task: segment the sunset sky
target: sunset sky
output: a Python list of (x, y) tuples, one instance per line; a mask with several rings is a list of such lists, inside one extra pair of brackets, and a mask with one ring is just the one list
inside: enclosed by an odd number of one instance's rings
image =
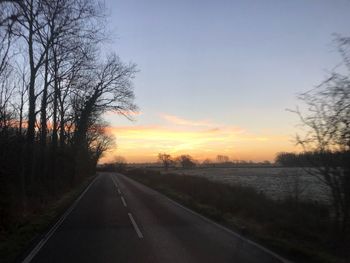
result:
[(101, 162), (107, 161), (118, 155), (124, 156), (129, 162), (156, 161), (158, 152), (165, 152), (175, 155), (187, 153), (199, 160), (207, 158), (215, 159), (216, 154), (224, 154), (235, 160), (273, 160), (276, 152), (297, 150), (293, 138), (298, 130), (298, 118), (285, 109), (295, 107), (298, 103), (296, 95), (319, 84), (341, 60), (334, 42), (334, 34), (350, 36), (349, 0), (299, 0), (288, 1), (210, 0), (157, 0), (108, 0), (106, 6), (110, 16), (107, 29), (113, 41), (107, 44), (104, 50), (106, 54), (115, 51), (125, 61), (136, 62), (139, 70), (134, 81), (136, 102), (140, 109), (132, 122), (111, 112), (104, 115), (111, 125), (110, 132), (116, 136), (117, 148), (109, 152)]

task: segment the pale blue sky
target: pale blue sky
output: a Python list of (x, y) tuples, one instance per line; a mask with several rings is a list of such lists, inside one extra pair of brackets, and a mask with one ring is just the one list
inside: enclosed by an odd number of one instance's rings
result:
[(335, 66), (340, 60), (333, 42), (334, 33), (350, 36), (350, 0), (295, 0), (255, 1), (243, 0), (239, 1), (161, 0), (108, 0), (106, 4), (110, 17), (107, 28), (114, 32), (115, 42), (106, 46), (106, 50), (116, 51), (124, 61), (134, 61), (138, 66), (139, 71), (135, 80), (136, 101), (143, 114), (137, 117), (137, 121), (131, 124), (120, 118), (109, 117), (113, 125), (168, 125), (158, 114), (168, 114), (191, 120), (209, 120), (216, 123), (240, 127), (256, 134), (268, 131), (274, 134), (294, 135), (295, 131), (296, 118), (284, 110), (292, 108), (298, 103), (295, 98), (297, 93), (311, 88), (323, 80), (327, 70)]

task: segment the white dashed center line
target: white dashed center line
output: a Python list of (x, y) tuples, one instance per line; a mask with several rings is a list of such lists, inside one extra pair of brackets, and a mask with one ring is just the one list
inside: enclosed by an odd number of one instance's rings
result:
[(112, 176), (111, 178), (112, 180), (117, 189), (119, 189), (117, 183), (116, 183), (114, 178)]
[[(140, 239), (143, 239), (143, 235), (135, 221), (131, 213), (128, 213), (128, 215), (133, 226), (137, 234)], [(117, 189), (118, 193), (122, 196), (120, 196), (122, 202), (124, 206), (124, 207), (128, 207), (127, 206), (126, 202), (124, 198), (121, 194), (121, 192), (118, 186), (113, 177), (111, 177), (112, 180)]]
[(123, 196), (121, 196), (122, 204), (123, 202), (124, 207), (128, 207), (127, 206), (126, 202)]
[(143, 237), (143, 236), (140, 230), (133, 217), (131, 213), (128, 213), (129, 217), (136, 232), (139, 238), (142, 239)]

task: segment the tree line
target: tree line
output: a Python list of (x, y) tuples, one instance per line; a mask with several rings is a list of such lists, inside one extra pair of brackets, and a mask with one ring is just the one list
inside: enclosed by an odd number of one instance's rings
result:
[(257, 162), (241, 160), (232, 160), (226, 155), (220, 155), (220, 154), (216, 156), (216, 160), (212, 160), (208, 158), (205, 159), (201, 162), (195, 159), (189, 154), (182, 154), (176, 157), (174, 157), (167, 153), (158, 153), (158, 160), (163, 166), (166, 170), (171, 167), (179, 166), (183, 168), (206, 167), (226, 167), (249, 166), (253, 166), (257, 167), (264, 166), (264, 167), (269, 166), (273, 166), (270, 161)]
[(159, 153), (158, 155), (158, 159), (163, 165), (166, 170), (168, 170), (169, 167), (172, 167), (176, 165), (179, 165), (184, 168), (192, 168), (196, 166), (198, 164), (197, 163), (193, 158), (192, 156), (187, 154), (183, 154), (174, 158), (169, 154), (165, 153)]
[(305, 151), (300, 153), (288, 152), (283, 152), (277, 153), (275, 160), (275, 164), (287, 167), (321, 167), (325, 164), (321, 161), (325, 159), (332, 160), (336, 163), (337, 166), (341, 167), (343, 161), (344, 155), (344, 151), (326, 151), (322, 152), (318, 151)]
[(114, 52), (103, 57), (102, 46), (107, 38), (105, 30), (106, 17), (104, 8), (99, 1), (91, 0), (26, 0), (8, 1), (0, 0), (0, 190), (0, 231), (18, 217), (24, 217), (36, 206), (58, 196), (62, 192), (80, 182), (90, 175), (94, 174), (96, 165), (102, 154), (114, 143), (114, 139), (106, 132), (107, 124), (102, 118), (103, 112), (113, 111), (128, 117), (135, 109), (132, 80), (136, 72), (136, 65), (122, 62)]

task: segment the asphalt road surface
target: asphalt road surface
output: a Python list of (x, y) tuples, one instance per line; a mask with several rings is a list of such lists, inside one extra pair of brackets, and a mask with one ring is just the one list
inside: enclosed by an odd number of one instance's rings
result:
[(186, 209), (153, 190), (120, 174), (102, 173), (97, 177), (71, 207), (24, 259), (22, 263), (57, 262), (63, 263), (78, 262), (102, 262), (106, 263), (119, 262), (174, 262), (178, 263), (193, 262), (222, 262), (245, 263), (286, 262), (279, 256), (202, 217), (197, 214)]

